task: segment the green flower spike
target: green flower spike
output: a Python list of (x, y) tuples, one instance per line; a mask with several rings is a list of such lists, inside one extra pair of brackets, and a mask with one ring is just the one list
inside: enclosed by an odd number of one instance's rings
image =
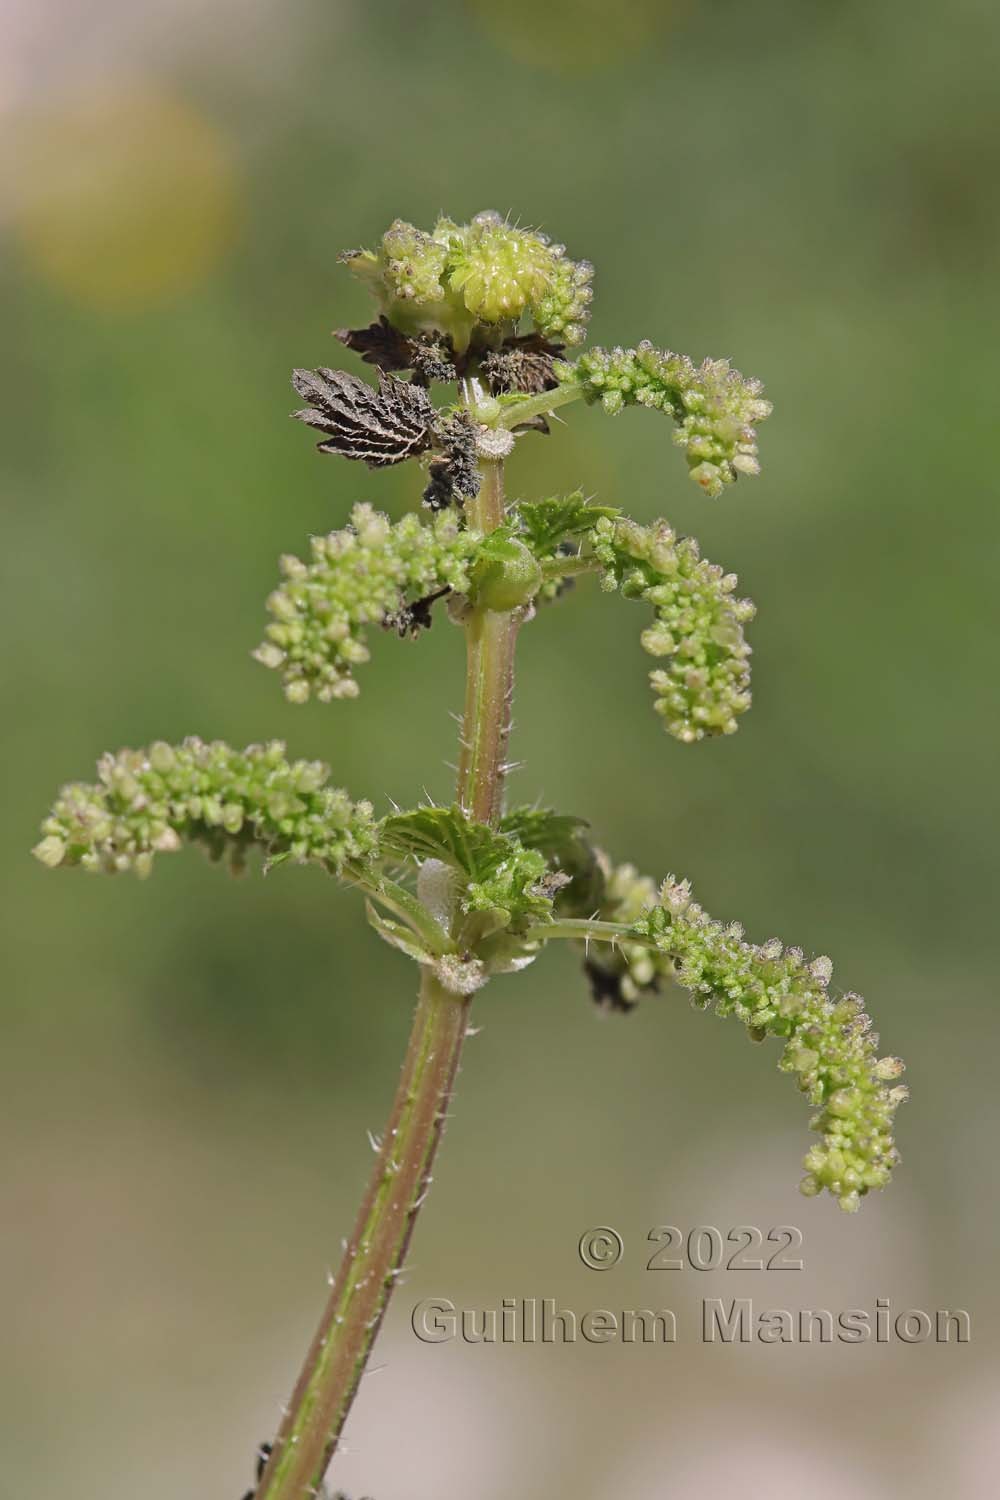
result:
[(736, 731), (738, 718), (751, 706), (749, 648), (742, 627), (756, 615), (752, 601), (735, 597), (737, 576), (701, 558), (697, 542), (691, 538), (678, 539), (666, 520), (647, 528), (627, 519), (598, 519), (592, 534), (593, 551), (605, 570), (603, 586), (654, 606), (657, 621), (643, 632), (642, 645), (650, 655), (666, 658), (666, 667), (651, 673), (650, 680), (656, 694), (656, 707), (670, 735), (686, 743)]
[(314, 862), (338, 875), (348, 862), (368, 860), (377, 848), (378, 837), (370, 803), (352, 802), (344, 792), (328, 786), (329, 769), (320, 762), (287, 762), (283, 743), (275, 741), (237, 751), (222, 743), (189, 738), (176, 748), (159, 741), (145, 750), (123, 750), (98, 761), (98, 783), (65, 785), (43, 827), (43, 838), (33, 852), (45, 866), (80, 866), (89, 871), (111, 873), (131, 870), (142, 877), (150, 874), (155, 854), (178, 851), (185, 842), (200, 842), (214, 860), (227, 856), (234, 872), (243, 868), (249, 848), (257, 846), (271, 863), (287, 859)]
[(253, 653), (262, 664), (282, 671), (286, 697), (293, 703), (305, 703), (313, 693), (323, 702), (358, 696), (353, 669), (370, 657), (364, 634), (368, 625), (395, 625), (403, 635), (430, 623), (429, 600), (448, 592), (466, 593), (470, 586), (469, 563), (481, 539), (476, 532), (461, 529), (456, 511), (442, 511), (428, 524), (412, 513), (394, 525), (368, 505), (355, 505), (348, 528), (311, 540), (312, 557), (308, 564), (291, 555), (281, 559), (284, 582), (267, 600), (272, 619), (265, 642)]
[(611, 508), (591, 506), (579, 491), (568, 496), (518, 504), (512, 521), (541, 566), (548, 598), (552, 596), (562, 574), (601, 569), (603, 588), (652, 605), (657, 620), (642, 633), (642, 644), (649, 654), (664, 659), (664, 667), (650, 674), (658, 710), (670, 735), (685, 743), (736, 731), (738, 718), (750, 707), (750, 649), (743, 628), (756, 615), (752, 601), (736, 597), (737, 576), (702, 558), (695, 539), (679, 538), (664, 519), (644, 527)]
[(784, 949), (776, 938), (756, 947), (746, 942), (739, 924), (724, 925), (710, 918), (691, 898), (690, 885), (670, 877), (662, 886), (657, 904), (632, 924), (630, 935), (651, 944), (672, 964), (677, 982), (689, 991), (698, 1007), (713, 1005), (720, 1016), (734, 1015), (744, 1022), (754, 1040), (777, 1035), (786, 1043), (779, 1067), (795, 1075), (800, 1088), (818, 1111), (811, 1124), (822, 1138), (805, 1157), (807, 1172), (800, 1189), (809, 1197), (827, 1188), (846, 1211), (855, 1211), (869, 1189), (885, 1187), (898, 1157), (892, 1135), (893, 1115), (908, 1093), (904, 1086), (887, 1087), (904, 1069), (898, 1058), (877, 1056), (878, 1041), (859, 995), (847, 994), (837, 1000), (828, 993), (833, 964), (826, 956), (807, 962), (799, 948)]
[(908, 1091), (895, 1082), (904, 1070), (899, 1058), (878, 1056), (878, 1041), (859, 995), (831, 996), (832, 962), (824, 956), (808, 962), (798, 948), (784, 948), (776, 938), (757, 946), (746, 943), (740, 925), (715, 922), (691, 898), (690, 883), (670, 877), (660, 887), (629, 864), (614, 865), (588, 840), (582, 820), (546, 811), (520, 809), (503, 822), (522, 843), (538, 849), (567, 880), (556, 898), (553, 924), (531, 930), (540, 941), (569, 937), (585, 949), (584, 966), (594, 1000), (605, 1009), (629, 1012), (641, 998), (672, 982), (688, 990), (696, 1006), (741, 1019), (755, 1042), (776, 1035), (786, 1044), (778, 1067), (795, 1075), (800, 1089), (817, 1110), (811, 1125), (822, 1138), (805, 1156), (807, 1172), (800, 1189), (809, 1197), (827, 1188), (846, 1211), (855, 1211), (865, 1193), (886, 1186), (898, 1157), (892, 1134), (893, 1115)]
[(573, 363), (556, 363), (555, 374), (564, 385), (580, 387), (588, 402), (600, 401), (606, 411), (614, 415), (633, 404), (664, 411), (678, 424), (673, 440), (685, 450), (692, 478), (712, 497), (742, 474), (759, 474), (755, 425), (771, 414), (772, 404), (763, 398), (761, 382), (746, 379), (725, 360), (706, 360), (697, 368), (687, 356), (657, 350), (645, 340), (636, 349), (588, 350)]

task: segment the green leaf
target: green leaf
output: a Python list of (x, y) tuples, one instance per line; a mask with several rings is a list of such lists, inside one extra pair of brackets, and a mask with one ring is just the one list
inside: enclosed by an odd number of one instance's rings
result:
[(555, 897), (555, 910), (562, 916), (589, 916), (599, 910), (604, 899), (605, 875), (599, 852), (583, 831), (589, 827), (586, 821), (576, 816), (557, 813), (549, 809), (526, 806), (511, 810), (501, 821), (501, 830), (515, 838), (526, 848), (538, 851), (551, 869), (567, 876), (570, 882)]
[(434, 858), (450, 864), (473, 880), (487, 878), (509, 853), (509, 841), (501, 838), (486, 825), (472, 821), (457, 805), (450, 808), (427, 806), (386, 817), (381, 824), (384, 853), (418, 861)]
[(460, 906), (465, 913), (492, 913), (488, 926), (492, 929), (508, 926), (530, 917), (537, 920), (552, 914), (552, 895), (546, 880), (548, 873), (546, 859), (536, 850), (524, 847), (517, 839), (468, 818), (458, 806), (450, 808), (425, 807), (390, 816), (380, 824), (383, 855), (404, 862), (411, 860), (421, 863), (434, 858), (450, 865), (464, 878)]
[(419, 943), (412, 929), (381, 914), (371, 900), (366, 900), (365, 907), (368, 922), (380, 937), (387, 943), (418, 963), (426, 965), (433, 964), (437, 956)]
[(615, 508), (594, 506), (587, 501), (580, 489), (567, 496), (555, 496), (536, 501), (520, 501), (516, 509), (516, 516), (520, 523), (525, 541), (540, 561), (552, 558), (564, 542), (583, 539), (590, 532), (601, 518), (614, 519), (621, 513)]

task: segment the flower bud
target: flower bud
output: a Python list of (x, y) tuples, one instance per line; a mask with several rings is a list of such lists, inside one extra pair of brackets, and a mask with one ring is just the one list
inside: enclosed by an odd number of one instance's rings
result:
[(482, 544), (473, 573), (473, 600), (488, 609), (500, 612), (510, 611), (526, 604), (537, 594), (542, 582), (542, 570), (532, 551), (517, 538), (491, 536)]

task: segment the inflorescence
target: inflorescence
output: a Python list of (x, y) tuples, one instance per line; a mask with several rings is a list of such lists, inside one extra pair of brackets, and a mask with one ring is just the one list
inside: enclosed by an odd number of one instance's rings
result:
[(656, 694), (656, 708), (670, 734), (685, 744), (737, 730), (739, 717), (750, 707), (750, 648), (743, 629), (756, 615), (752, 601), (736, 596), (737, 576), (702, 558), (694, 538), (679, 538), (665, 519), (644, 527), (611, 508), (590, 506), (579, 491), (569, 496), (519, 504), (512, 521), (538, 559), (556, 577), (568, 558), (585, 563), (589, 557), (602, 572), (602, 588), (652, 605), (656, 622), (642, 632), (642, 645), (649, 654), (664, 660), (664, 667), (651, 673), (650, 680)]
[(341, 257), (351, 271), (371, 290), (386, 321), (409, 335), (436, 332), (449, 338), (452, 349), (462, 356), (474, 342), (494, 348), (522, 317), (530, 317), (540, 335), (568, 346), (583, 343), (591, 298), (592, 266), (568, 258), (563, 246), (551, 243), (544, 234), (519, 228), (492, 211), (478, 214), (467, 226), (442, 218), (428, 234), (399, 219), (392, 224), (375, 251), (349, 251)]
[(696, 540), (678, 537), (663, 519), (647, 528), (627, 519), (598, 519), (592, 534), (593, 552), (604, 567), (604, 587), (653, 605), (657, 620), (642, 633), (642, 645), (651, 656), (666, 658), (666, 667), (651, 674), (657, 710), (670, 734), (687, 744), (710, 735), (735, 733), (738, 719), (751, 705), (749, 654), (743, 628), (756, 614), (752, 601), (735, 597), (737, 576), (701, 558)]
[(673, 441), (685, 451), (692, 478), (712, 497), (740, 476), (760, 473), (755, 426), (773, 410), (770, 402), (763, 398), (761, 382), (745, 378), (725, 360), (706, 360), (698, 367), (686, 356), (658, 350), (645, 340), (636, 349), (588, 350), (573, 363), (557, 362), (554, 372), (561, 383), (578, 386), (589, 402), (599, 401), (609, 414), (617, 414), (629, 405), (639, 405), (663, 411), (677, 423)]
[(799, 1088), (817, 1110), (811, 1125), (823, 1138), (805, 1156), (806, 1175), (800, 1186), (807, 1197), (828, 1189), (846, 1211), (855, 1211), (866, 1192), (886, 1186), (898, 1157), (892, 1134), (893, 1115), (909, 1091), (896, 1082), (904, 1070), (899, 1058), (878, 1056), (878, 1040), (858, 994), (831, 995), (832, 962), (824, 956), (808, 962), (800, 950), (772, 939), (758, 946), (747, 943), (740, 925), (717, 922), (692, 900), (689, 882), (670, 877), (660, 886), (628, 864), (615, 865), (590, 843), (582, 821), (523, 809), (510, 820), (522, 839), (544, 849), (553, 866), (571, 873), (572, 879), (556, 899), (556, 914), (585, 920), (580, 940), (585, 950), (584, 968), (594, 1002), (608, 1010), (629, 1011), (643, 998), (673, 983), (689, 991), (695, 1006), (740, 1018), (756, 1042), (775, 1035), (786, 1041), (779, 1068), (796, 1076)]
[(355, 505), (347, 528), (312, 539), (309, 563), (290, 555), (280, 559), (284, 582), (267, 600), (272, 622), (267, 629), (267, 639), (254, 654), (260, 662), (283, 673), (286, 697), (293, 703), (306, 702), (313, 693), (322, 702), (358, 696), (354, 668), (370, 658), (365, 636), (367, 625), (394, 625), (403, 636), (431, 623), (428, 600), (450, 592), (465, 593), (470, 586), (469, 563), (481, 539), (475, 531), (462, 529), (456, 512), (447, 509), (427, 524), (413, 513), (394, 524), (367, 504)]
[(867, 1191), (885, 1186), (898, 1157), (892, 1135), (893, 1112), (907, 1096), (906, 1086), (887, 1087), (904, 1069), (898, 1058), (877, 1056), (878, 1041), (859, 995), (849, 993), (836, 1000), (829, 992), (833, 964), (826, 956), (807, 961), (799, 948), (784, 948), (776, 938), (757, 946), (746, 943), (740, 924), (723, 924), (710, 918), (691, 898), (690, 883), (669, 877), (661, 888), (657, 904), (632, 924), (631, 934), (651, 944), (671, 962), (677, 983), (690, 991), (695, 1004), (742, 1020), (755, 1041), (774, 1035), (786, 1040), (780, 1067), (796, 1076), (799, 1087), (817, 1111), (811, 1125), (823, 1138), (807, 1153), (802, 1191), (810, 1196), (828, 1188), (846, 1211), (854, 1211)]
[(42, 829), (43, 837), (33, 852), (48, 867), (76, 865), (93, 872), (150, 874), (155, 854), (177, 852), (186, 841), (200, 842), (214, 860), (226, 857), (235, 872), (243, 867), (250, 847), (259, 847), (270, 863), (286, 858), (317, 863), (336, 874), (350, 861), (368, 857), (376, 843), (372, 804), (351, 801), (345, 792), (328, 786), (330, 771), (322, 762), (287, 761), (283, 743), (276, 741), (238, 751), (219, 741), (208, 743), (192, 737), (175, 747), (160, 741), (145, 749), (121, 751), (98, 761), (98, 783), (65, 785)]

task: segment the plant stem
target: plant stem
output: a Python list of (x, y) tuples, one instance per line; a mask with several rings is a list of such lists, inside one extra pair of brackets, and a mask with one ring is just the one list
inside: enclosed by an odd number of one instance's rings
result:
[(631, 941), (639, 942), (627, 924), (607, 922), (599, 920), (566, 918), (531, 926), (527, 929), (526, 938), (546, 941), (557, 938), (615, 943), (619, 939), (631, 936)]
[(584, 389), (579, 385), (568, 383), (534, 396), (524, 396), (503, 406), (495, 422), (496, 427), (512, 428), (539, 416), (543, 417), (559, 407), (570, 403), (582, 397)]
[[(393, 1106), (352, 1235), (347, 1244), (322, 1317), (256, 1492), (257, 1500), (305, 1500), (316, 1495), (337, 1445), (410, 1241), (416, 1217), (426, 1195), (466, 1031), (469, 1002), (446, 991), (430, 968), (423, 969), (416, 1013)], [(457, 797), (473, 817), (496, 824), (502, 811), (506, 748), (509, 735), (517, 616), (472, 608), (465, 623), (467, 639), (466, 691)], [(481, 495), (469, 505), (469, 524), (486, 533), (504, 520), (503, 463), (483, 460)], [(381, 893), (412, 919), (412, 898), (396, 886)]]
[[(514, 656), (519, 619), (518, 611), (496, 612), (481, 607), (471, 609), (465, 623), (467, 644), (466, 692), (457, 787), (458, 800), (465, 811), (480, 822), (495, 824), (501, 816), (514, 675)], [(470, 526), (484, 533), (494, 530), (505, 520), (503, 462), (485, 459), (481, 463), (481, 491), (474, 501), (467, 502)]]
[(601, 564), (598, 559), (590, 555), (560, 555), (545, 561), (542, 565), (543, 577), (546, 581), (601, 571)]
[(324, 1312), (257, 1491), (258, 1500), (303, 1500), (316, 1494), (339, 1439), (398, 1272), (405, 1257), (417, 1211), (426, 1192), (467, 1024), (467, 1002), (445, 992), (429, 968), (423, 970), (416, 1014), (396, 1096), (369, 1184)]

